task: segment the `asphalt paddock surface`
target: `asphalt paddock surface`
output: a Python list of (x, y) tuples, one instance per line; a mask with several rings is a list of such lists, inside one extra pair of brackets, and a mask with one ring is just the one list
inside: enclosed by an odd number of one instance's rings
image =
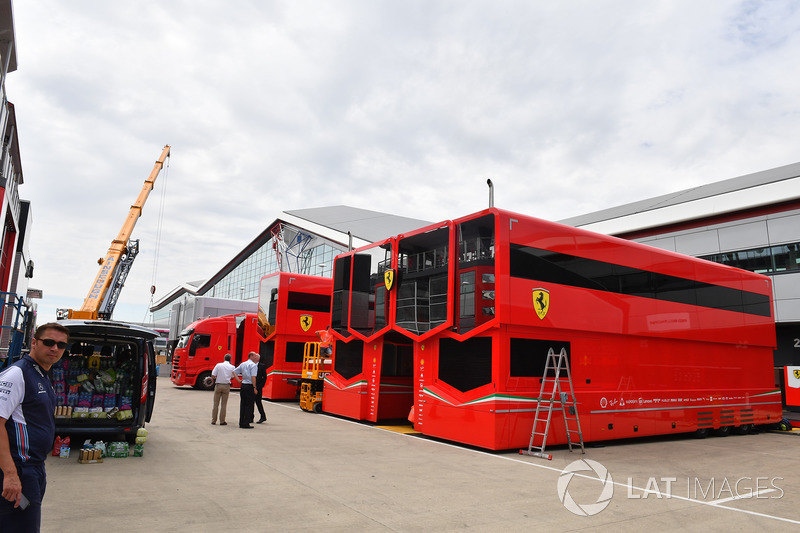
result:
[(99, 464), (79, 464), (76, 443), (69, 458), (50, 457), (47, 462), (48, 486), (43, 509), (42, 531), (91, 533), (126, 530), (154, 532), (367, 531), (547, 531), (767, 531), (800, 530), (800, 439), (793, 435), (764, 432), (753, 435), (694, 439), (686, 437), (648, 438), (587, 447), (585, 456), (562, 447), (552, 448), (553, 461), (520, 455), (517, 451), (489, 452), (358, 423), (340, 418), (303, 412), (292, 402), (264, 402), (268, 421), (248, 431), (237, 428), (239, 393), (231, 394), (226, 426), (210, 425), (212, 393), (175, 387), (164, 377), (160, 378), (155, 408), (143, 457), (107, 458)]

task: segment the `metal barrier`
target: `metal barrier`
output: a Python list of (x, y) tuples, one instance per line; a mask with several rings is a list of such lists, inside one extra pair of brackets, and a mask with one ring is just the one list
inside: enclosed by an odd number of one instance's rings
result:
[(0, 369), (4, 369), (22, 356), (23, 352), (29, 348), (28, 344), (32, 333), (30, 329), (32, 322), (32, 315), (30, 307), (21, 296), (14, 293), (0, 291), (3, 305), (0, 311)]

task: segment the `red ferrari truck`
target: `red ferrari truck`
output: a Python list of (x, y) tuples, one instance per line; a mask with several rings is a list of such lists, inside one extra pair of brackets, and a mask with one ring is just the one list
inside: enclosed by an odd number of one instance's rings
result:
[[(780, 392), (774, 385), (773, 355), (776, 339), (770, 278), (762, 275), (516, 213), (493, 208), (460, 218), (435, 224), (335, 258), (332, 330), (337, 340), (332, 374), (326, 378), (323, 410), (368, 421), (374, 416), (368, 405), (353, 401), (355, 390), (377, 402), (378, 419), (384, 402), (403, 400), (390, 413), (410, 409), (415, 428), (425, 434), (494, 450), (528, 447), (548, 350), (567, 352), (584, 441), (595, 441), (685, 432), (726, 434), (747, 432), (753, 425), (778, 422), (782, 416)], [(566, 443), (565, 430), (556, 420), (547, 443)], [(397, 392), (398, 375), (413, 381), (411, 394), (387, 394)], [(396, 365), (398, 354), (413, 358), (412, 369)], [(373, 260), (377, 251), (390, 253), (380, 261)], [(386, 352), (386, 339), (395, 346)]]

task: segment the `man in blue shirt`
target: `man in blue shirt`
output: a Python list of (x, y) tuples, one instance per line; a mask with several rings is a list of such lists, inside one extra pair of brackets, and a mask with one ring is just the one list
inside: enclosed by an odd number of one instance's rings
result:
[(46, 489), (45, 460), (53, 445), (55, 434), (55, 396), (47, 371), (62, 358), (69, 339), (69, 331), (62, 325), (48, 322), (37, 329), (33, 338), (30, 353), (0, 373), (0, 468), (2, 484), (0, 503), (0, 522), (3, 532), (36, 532), (40, 530), (42, 500)]

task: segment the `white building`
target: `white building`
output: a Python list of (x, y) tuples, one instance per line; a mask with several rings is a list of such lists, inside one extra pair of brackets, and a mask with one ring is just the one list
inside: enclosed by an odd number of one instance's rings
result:
[(800, 365), (800, 162), (790, 165), (726, 180), (560, 221), (573, 226), (637, 241), (650, 245), (764, 274), (772, 278), (777, 334), (776, 367)]
[(33, 276), (33, 264), (29, 249), (29, 236), (32, 223), (30, 202), (20, 199), (19, 188), (23, 183), (23, 177), (14, 105), (9, 100), (6, 91), (6, 80), (8, 75), (17, 69), (16, 46), (12, 4), (10, 0), (0, 0), (0, 132), (3, 141), (0, 153), (0, 218), (2, 225), (0, 232), (0, 300), (3, 304), (0, 315), (0, 369), (6, 363), (5, 355), (16, 346), (16, 353), (31, 335), (30, 328), (34, 322), (33, 314), (35, 307), (28, 296), (29, 281)]

